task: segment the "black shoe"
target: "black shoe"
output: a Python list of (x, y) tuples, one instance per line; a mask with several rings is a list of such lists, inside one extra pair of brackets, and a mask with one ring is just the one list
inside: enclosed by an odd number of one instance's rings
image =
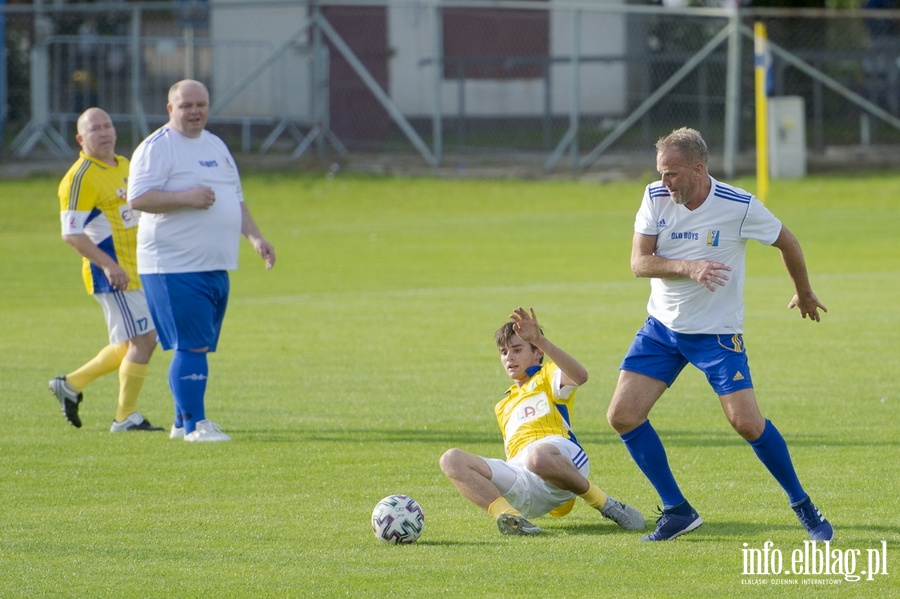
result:
[(83, 394), (72, 389), (68, 384), (64, 376), (60, 376), (54, 378), (49, 381), (48, 386), (51, 392), (56, 396), (60, 403), (62, 411), (69, 422), (77, 428), (81, 427), (82, 423), (78, 413), (79, 404), (83, 399)]
[(138, 412), (134, 412), (121, 422), (113, 421), (110, 430), (111, 433), (138, 431), (161, 431), (165, 430), (161, 427), (154, 426)]

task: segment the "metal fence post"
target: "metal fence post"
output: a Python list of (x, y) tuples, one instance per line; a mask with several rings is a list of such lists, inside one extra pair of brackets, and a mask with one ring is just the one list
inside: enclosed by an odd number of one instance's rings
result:
[(432, 142), (435, 165), (439, 166), (442, 162), (443, 152), (443, 131), (442, 127), (443, 117), (442, 89), (443, 83), (444, 58), (443, 53), (443, 14), (439, 5), (436, 1), (433, 6), (433, 12), (434, 32), (433, 30), (435, 60), (433, 64), (435, 69), (434, 88), (434, 99), (432, 121)]
[(740, 112), (741, 47), (740, 16), (739, 8), (735, 7), (729, 21), (730, 30), (728, 44), (725, 118), (724, 147), (724, 173), (727, 178), (732, 178), (736, 171), (736, 157), (739, 141), (738, 136)]
[(141, 89), (143, 66), (141, 56), (141, 36), (142, 10), (140, 6), (134, 6), (131, 11), (129, 43), (131, 58), (131, 69), (130, 86), (131, 104), (133, 116), (131, 123), (132, 127), (132, 138), (135, 144), (149, 134), (149, 128), (143, 104)]

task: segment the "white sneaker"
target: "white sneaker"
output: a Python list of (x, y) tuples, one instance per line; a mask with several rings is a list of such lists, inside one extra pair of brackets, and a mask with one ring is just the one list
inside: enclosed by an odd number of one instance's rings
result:
[(132, 412), (124, 421), (120, 422), (114, 420), (111, 425), (110, 432), (114, 433), (134, 431), (160, 431), (165, 430), (161, 427), (154, 426), (138, 412)]
[(172, 439), (183, 439), (185, 436), (184, 427), (177, 427), (174, 423), (171, 428), (169, 438)]
[(184, 435), (184, 440), (188, 442), (203, 442), (226, 441), (230, 441), (231, 437), (222, 431), (218, 424), (208, 419), (197, 422), (195, 431)]

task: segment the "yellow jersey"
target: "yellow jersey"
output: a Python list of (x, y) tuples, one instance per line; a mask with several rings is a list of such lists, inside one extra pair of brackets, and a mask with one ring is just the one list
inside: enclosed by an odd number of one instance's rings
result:
[(530, 377), (524, 385), (513, 384), (495, 407), (495, 412), (503, 437), (507, 459), (511, 459), (525, 447), (538, 439), (556, 435), (562, 436), (577, 444), (578, 442), (570, 427), (571, 412), (577, 387), (572, 386), (562, 387), (560, 382), (562, 373), (557, 365), (550, 360)]
[[(136, 249), (138, 219), (126, 199), (127, 181), (129, 170), (129, 160), (123, 156), (116, 155), (117, 166), (112, 166), (88, 156), (82, 151), (79, 158), (62, 179), (58, 191), (63, 235), (85, 234), (103, 251), (109, 255), (125, 270), (129, 277), (128, 290), (141, 289), (137, 268)], [(83, 258), (82, 274), (86, 289), (89, 294), (115, 291), (101, 269), (87, 258)]]

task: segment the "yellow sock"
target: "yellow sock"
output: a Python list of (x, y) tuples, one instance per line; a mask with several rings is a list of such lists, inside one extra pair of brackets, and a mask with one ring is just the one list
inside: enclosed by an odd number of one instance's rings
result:
[(560, 518), (567, 515), (573, 508), (575, 504), (576, 500), (574, 498), (569, 501), (563, 504), (548, 513), (553, 517)]
[(512, 507), (504, 497), (500, 497), (493, 502), (488, 507), (488, 511), (492, 517), (496, 519), (498, 517), (502, 514), (506, 513), (518, 516), (522, 514), (519, 511)]
[(66, 375), (66, 381), (73, 389), (81, 391), (91, 382), (119, 368), (127, 350), (127, 341), (119, 344), (110, 344), (103, 348), (95, 357), (78, 369)]
[(123, 360), (119, 369), (119, 373), (120, 389), (115, 420), (121, 422), (126, 419), (129, 415), (136, 411), (137, 402), (140, 391), (144, 383), (146, 375), (149, 365), (135, 363), (127, 360)]
[(595, 484), (591, 483), (589, 489), (586, 493), (580, 495), (589, 505), (597, 509), (602, 509), (606, 503), (608, 496), (598, 487)]

